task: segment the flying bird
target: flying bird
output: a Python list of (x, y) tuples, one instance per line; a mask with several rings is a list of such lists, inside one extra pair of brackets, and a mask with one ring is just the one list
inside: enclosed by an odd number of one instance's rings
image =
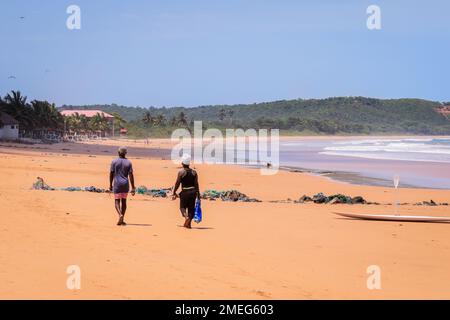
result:
[(20, 19), (25, 19), (25, 17), (24, 16), (20, 16)]
[(11, 75), (11, 76), (8, 77), (8, 79), (16, 79), (16, 77)]

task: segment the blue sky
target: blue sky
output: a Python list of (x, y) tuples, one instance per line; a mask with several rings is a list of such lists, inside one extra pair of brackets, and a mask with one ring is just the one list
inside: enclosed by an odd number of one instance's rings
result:
[[(1, 0), (0, 5), (0, 38), (2, 42), (0, 53), (0, 95), (18, 88), (31, 99), (47, 99), (58, 104), (91, 104), (114, 103), (132, 106), (187, 106), (244, 103), (301, 98), (321, 98), (333, 96), (366, 96), (382, 98), (420, 98), (450, 102), (450, 2), (446, 0), (414, 1), (399, 0), (273, 1), (236, 0), (161, 1), (75, 0), (71, 1), (37, 0)], [(369, 31), (366, 26), (366, 9), (371, 3), (381, 7), (382, 30)], [(67, 30), (66, 25), (66, 7), (76, 3), (81, 9), (81, 30)], [(17, 79), (8, 79), (13, 74)]]

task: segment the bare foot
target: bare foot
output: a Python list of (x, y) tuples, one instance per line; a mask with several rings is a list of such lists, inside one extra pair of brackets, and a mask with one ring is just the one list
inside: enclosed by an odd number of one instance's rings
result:
[(117, 223), (118, 227), (119, 226), (124, 224), (124, 217), (125, 216), (121, 215), (120, 214), (119, 219)]

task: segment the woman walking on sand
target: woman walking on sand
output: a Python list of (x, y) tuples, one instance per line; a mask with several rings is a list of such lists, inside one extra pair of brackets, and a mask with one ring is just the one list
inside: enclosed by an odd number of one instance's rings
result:
[(129, 180), (130, 180), (132, 189), (131, 193), (134, 197), (135, 193), (135, 188), (133, 170), (131, 162), (126, 158), (127, 150), (125, 147), (120, 147), (118, 150), (119, 157), (113, 160), (111, 164), (109, 177), (110, 185), (109, 190), (114, 192), (115, 203), (115, 207), (118, 214), (119, 218), (117, 225), (122, 226), (126, 225), (124, 218), (126, 212), (127, 206), (127, 198), (129, 190)]
[(183, 155), (182, 159), (182, 163), (183, 169), (178, 172), (177, 179), (173, 191), (172, 199), (174, 200), (178, 197), (177, 193), (176, 193), (181, 183), (182, 190), (179, 195), (180, 199), (180, 210), (182, 215), (185, 219), (184, 227), (190, 229), (191, 229), (191, 223), (194, 217), (195, 209), (196, 199), (200, 199), (200, 194), (198, 180), (198, 175), (196, 171), (190, 168), (190, 163), (191, 157), (188, 155)]

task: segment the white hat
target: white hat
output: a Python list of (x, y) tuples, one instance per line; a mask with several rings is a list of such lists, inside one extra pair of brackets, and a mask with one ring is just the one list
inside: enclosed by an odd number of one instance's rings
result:
[(182, 164), (187, 165), (189, 166), (191, 161), (191, 156), (188, 154), (183, 154), (182, 159)]

